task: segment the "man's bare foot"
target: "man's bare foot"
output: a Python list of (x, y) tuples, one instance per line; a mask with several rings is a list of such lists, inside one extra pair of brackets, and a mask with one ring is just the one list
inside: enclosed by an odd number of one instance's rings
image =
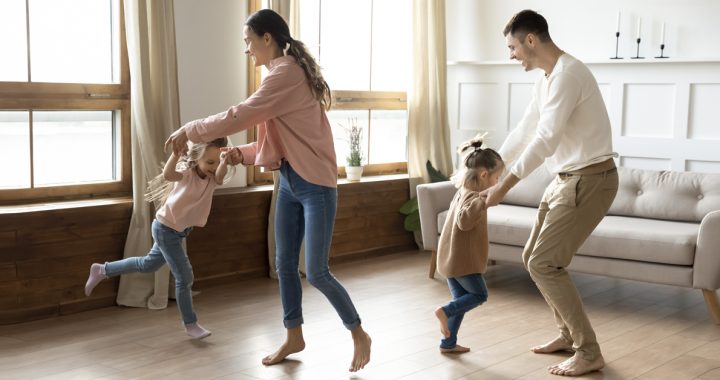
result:
[(445, 338), (449, 338), (451, 334), (450, 333), (448, 325), (448, 318), (442, 307), (438, 307), (435, 311), (435, 315), (439, 321), (440, 323), (440, 329), (441, 333)]
[(454, 347), (449, 349), (447, 348), (440, 348), (440, 352), (444, 354), (459, 354), (466, 353), (470, 351), (470, 348), (459, 345), (457, 345)]
[(352, 336), (354, 343), (354, 353), (352, 362), (349, 368), (349, 372), (356, 372), (364, 367), (370, 361), (371, 345), (372, 341), (369, 335), (363, 330), (361, 326), (359, 326), (351, 331)]
[(558, 337), (551, 341), (545, 344), (537, 346), (531, 348), (531, 351), (535, 353), (552, 353), (560, 351), (573, 351), (572, 344), (568, 343), (562, 336), (558, 336)]
[(596, 371), (602, 369), (604, 366), (604, 360), (602, 356), (598, 356), (595, 360), (589, 361), (582, 358), (581, 353), (577, 352), (573, 356), (558, 364), (548, 367), (548, 370), (551, 374), (565, 376), (580, 376), (590, 372)]
[(262, 359), (262, 363), (267, 366), (279, 363), (285, 359), (288, 355), (302, 351), (306, 347), (302, 333), (301, 327), (297, 327), (286, 330), (288, 331), (286, 340), (276, 352)]

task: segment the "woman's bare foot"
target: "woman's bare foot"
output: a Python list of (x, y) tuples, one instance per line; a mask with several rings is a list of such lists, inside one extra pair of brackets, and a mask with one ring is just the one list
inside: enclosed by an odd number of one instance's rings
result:
[(363, 330), (361, 326), (359, 326), (351, 331), (352, 336), (354, 343), (354, 351), (353, 360), (349, 369), (350, 372), (356, 372), (364, 367), (370, 360), (371, 345), (372, 341), (369, 335)]
[(552, 353), (560, 351), (572, 351), (572, 344), (568, 343), (562, 336), (558, 336), (558, 337), (551, 341), (542, 345), (536, 346), (531, 348), (531, 351), (535, 353)]
[(459, 345), (457, 345), (454, 347), (449, 349), (447, 348), (440, 348), (440, 352), (444, 354), (459, 354), (466, 353), (470, 351), (470, 348)]
[(440, 329), (441, 333), (445, 338), (449, 338), (451, 334), (450, 333), (448, 325), (448, 318), (442, 307), (438, 307), (435, 311), (435, 315), (439, 321), (440, 323)]
[(285, 359), (288, 355), (302, 351), (305, 347), (305, 343), (303, 338), (301, 325), (298, 327), (287, 329), (287, 336), (286, 340), (276, 352), (262, 359), (262, 363), (267, 366), (279, 363)]
[(558, 364), (548, 367), (548, 371), (554, 375), (569, 376), (580, 376), (590, 372), (596, 371), (602, 369), (604, 366), (604, 360), (602, 356), (598, 356), (595, 360), (589, 361), (582, 358), (581, 353), (577, 352), (573, 356)]

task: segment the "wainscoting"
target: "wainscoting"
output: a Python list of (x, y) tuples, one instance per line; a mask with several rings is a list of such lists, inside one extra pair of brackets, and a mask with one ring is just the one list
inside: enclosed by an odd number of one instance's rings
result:
[[(132, 201), (128, 198), (106, 201), (81, 202), (71, 205), (37, 205), (32, 208), (17, 206), (0, 207), (0, 325), (46, 318), (114, 305), (119, 279), (102, 282), (88, 299), (84, 296), (83, 289), (90, 263), (121, 259), (132, 211)], [(195, 276), (195, 290), (267, 275), (269, 270), (267, 254), (267, 226), (272, 189), (266, 187), (250, 188), (216, 192), (207, 226), (194, 230), (186, 241)], [(338, 211), (331, 253), (331, 262), (350, 261), (416, 248), (412, 234), (403, 229), (403, 216), (397, 211), (409, 197), (408, 179), (397, 176), (383, 180), (365, 178), (359, 183), (341, 183), (338, 187)]]
[[(620, 154), (620, 166), (659, 170), (710, 172), (720, 172), (720, 153), (717, 148), (720, 143), (720, 120), (717, 101), (720, 97), (720, 59), (694, 60), (656, 59), (633, 60), (627, 58), (617, 61), (600, 61), (587, 63), (597, 80), (607, 107), (613, 130), (614, 150)], [(526, 73), (518, 63), (509, 62), (449, 62), (448, 67), (448, 103), (452, 145), (456, 145), (480, 132), (488, 132), (487, 141), (491, 147), (499, 147), (521, 118), (531, 98), (531, 88), (542, 70), (536, 70)]]

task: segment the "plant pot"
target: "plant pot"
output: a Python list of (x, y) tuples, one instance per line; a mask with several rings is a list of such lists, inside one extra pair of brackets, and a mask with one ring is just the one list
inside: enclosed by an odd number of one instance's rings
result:
[(345, 169), (348, 181), (358, 182), (361, 178), (363, 170), (363, 166), (346, 166)]

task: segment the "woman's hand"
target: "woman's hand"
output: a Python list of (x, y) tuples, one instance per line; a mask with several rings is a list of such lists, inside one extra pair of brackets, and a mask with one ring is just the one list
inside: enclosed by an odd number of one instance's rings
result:
[(227, 156), (228, 163), (229, 163), (234, 166), (235, 166), (242, 163), (243, 159), (242, 153), (240, 151), (237, 147), (224, 147), (226, 148), (221, 148), (221, 152)]
[(188, 150), (187, 141), (188, 143), (188, 138), (186, 133), (183, 128), (178, 128), (166, 141), (164, 147), (164, 151), (167, 152), (168, 148), (172, 148), (172, 150), (177, 156), (181, 156), (186, 154)]

